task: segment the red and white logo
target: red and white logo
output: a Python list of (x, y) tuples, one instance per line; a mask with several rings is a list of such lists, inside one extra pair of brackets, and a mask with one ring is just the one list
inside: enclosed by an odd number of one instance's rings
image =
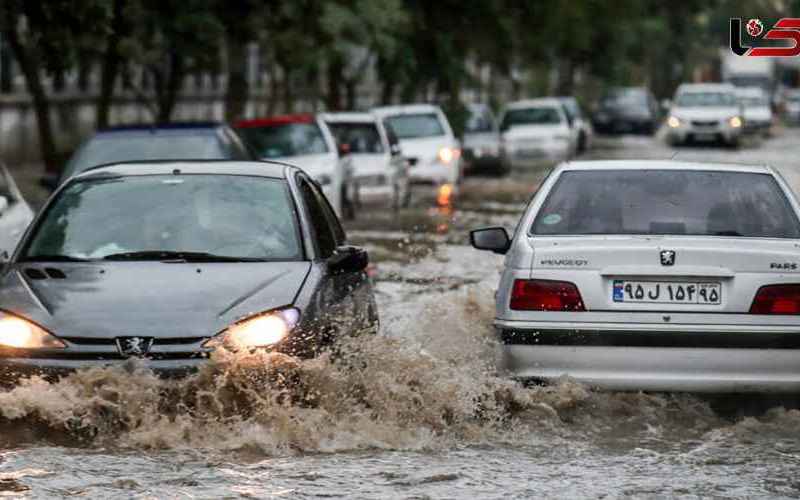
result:
[(757, 37), (764, 31), (764, 27), (761, 21), (757, 18), (753, 18), (748, 21), (746, 25), (746, 29), (748, 34), (752, 37)]

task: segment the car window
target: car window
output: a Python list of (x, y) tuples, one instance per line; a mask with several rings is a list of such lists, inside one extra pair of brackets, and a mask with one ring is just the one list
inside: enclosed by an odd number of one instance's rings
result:
[(226, 127), (221, 130), (229, 150), (229, 159), (246, 161), (253, 159), (250, 153), (239, 137), (229, 128)]
[(321, 130), (317, 123), (311, 122), (300, 122), (296, 123), (284, 123), (266, 126), (238, 128), (239, 132), (261, 158), (267, 159), (328, 153), (329, 149)]
[(465, 132), (470, 133), (477, 133), (494, 132), (494, 122), (490, 114), (484, 110), (478, 109), (476, 110), (471, 110), (470, 114), (465, 125)]
[(445, 131), (440, 121), (439, 116), (435, 113), (420, 113), (418, 114), (404, 114), (387, 117), (386, 120), (399, 139), (411, 139), (416, 138), (441, 136), (445, 135)]
[(739, 103), (746, 107), (765, 107), (769, 106), (768, 100), (763, 96), (743, 96), (739, 98)]
[(332, 132), (338, 144), (349, 144), (351, 154), (380, 154), (384, 153), (384, 148), (382, 140), (376, 124), (372, 123), (355, 122), (351, 123), (339, 122), (329, 122), (328, 125)]
[(335, 241), (337, 246), (345, 243), (346, 237), (344, 230), (334, 210), (330, 204), (327, 198), (322, 191), (316, 184), (312, 184), (312, 188), (326, 218), (334, 234)]
[(703, 235), (790, 238), (800, 237), (797, 218), (783, 191), (771, 175), (766, 174), (739, 172), (660, 170), (597, 170), (593, 171), (570, 171), (562, 173), (537, 215), (530, 232), (537, 235), (643, 234), (648, 235)]
[(67, 164), (62, 175), (65, 179), (98, 165), (129, 161), (155, 160), (204, 159), (227, 159), (228, 155), (223, 148), (217, 135), (212, 133), (192, 135), (176, 134), (171, 133), (143, 135), (133, 135), (121, 133), (96, 136), (81, 147), (73, 156)]
[(724, 92), (684, 92), (679, 94), (676, 100), (676, 104), (681, 107), (702, 107), (725, 106), (734, 106), (736, 103), (736, 98), (732, 93)]
[(332, 255), (337, 245), (336, 237), (329, 223), (328, 219), (315, 189), (309, 180), (302, 178), (299, 183), (299, 188), (310, 219), (311, 227), (317, 243), (321, 257), (326, 258)]
[(295, 208), (284, 180), (259, 177), (226, 175), (144, 175), (112, 178), (89, 178), (70, 183), (59, 194), (34, 232), (22, 259), (50, 255), (59, 255), (91, 259), (100, 259), (116, 253), (154, 251), (203, 252), (221, 256), (270, 260), (299, 260), (302, 255)]
[(512, 109), (508, 110), (504, 115), (501, 127), (505, 130), (514, 126), (521, 125), (541, 124), (544, 125), (562, 123), (562, 116), (556, 108), (552, 107), (529, 107), (531, 108)]

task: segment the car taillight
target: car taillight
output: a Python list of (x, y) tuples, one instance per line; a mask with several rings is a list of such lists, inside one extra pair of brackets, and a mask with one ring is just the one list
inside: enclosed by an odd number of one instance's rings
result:
[(793, 315), (800, 314), (800, 284), (788, 284), (784, 285), (774, 285), (764, 286), (759, 289), (753, 302), (750, 309), (751, 314)]
[(576, 286), (569, 282), (546, 280), (515, 280), (510, 301), (510, 309), (515, 310), (558, 311), (586, 311), (581, 296)]

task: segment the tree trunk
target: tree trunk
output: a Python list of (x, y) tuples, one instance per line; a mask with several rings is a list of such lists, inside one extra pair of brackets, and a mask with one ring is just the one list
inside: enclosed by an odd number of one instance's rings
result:
[(185, 65), (183, 57), (172, 50), (169, 56), (168, 75), (163, 87), (158, 92), (158, 102), (157, 123), (167, 123), (171, 122), (178, 95), (182, 86), (185, 73)]
[(27, 50), (20, 39), (15, 25), (11, 19), (10, 27), (5, 34), (12, 52), (25, 78), (26, 87), (32, 98), (34, 110), (37, 118), (37, 125), (41, 154), (47, 172), (58, 173), (59, 167), (57, 160), (57, 154), (50, 117), (50, 104), (45, 91), (39, 70), (40, 66), (35, 55)]
[(227, 41), (228, 63), (228, 84), (225, 97), (225, 115), (227, 122), (235, 121), (244, 117), (249, 94), (249, 88), (247, 80), (247, 45), (234, 37), (228, 36)]
[(574, 84), (575, 66), (572, 60), (569, 57), (565, 57), (560, 60), (558, 67), (557, 82), (555, 92), (556, 90), (556, 95), (569, 96), (573, 94)]
[(122, 59), (119, 50), (119, 45), (124, 33), (125, 27), (124, 12), (125, 0), (114, 0), (111, 30), (102, 62), (100, 91), (96, 111), (96, 127), (100, 129), (108, 126), (110, 109)]
[(343, 67), (343, 63), (338, 56), (332, 56), (328, 63), (327, 70), (327, 87), (326, 104), (329, 111), (339, 111), (342, 107), (342, 100), (341, 91)]

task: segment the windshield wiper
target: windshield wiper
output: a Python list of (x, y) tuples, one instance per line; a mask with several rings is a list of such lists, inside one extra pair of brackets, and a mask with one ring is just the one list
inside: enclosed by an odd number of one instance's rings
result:
[(724, 230), (726, 231), (721, 231), (713, 232), (714, 236), (726, 236), (739, 237), (743, 236), (742, 234), (734, 230)]
[(44, 254), (40, 255), (26, 256), (19, 261), (28, 262), (89, 262), (93, 260), (91, 259), (66, 255), (50, 254), (52, 255)]
[(142, 251), (125, 252), (110, 254), (102, 257), (103, 260), (120, 261), (161, 261), (184, 262), (262, 262), (266, 260), (262, 258), (238, 257), (217, 255), (204, 252), (179, 251), (146, 250)]

